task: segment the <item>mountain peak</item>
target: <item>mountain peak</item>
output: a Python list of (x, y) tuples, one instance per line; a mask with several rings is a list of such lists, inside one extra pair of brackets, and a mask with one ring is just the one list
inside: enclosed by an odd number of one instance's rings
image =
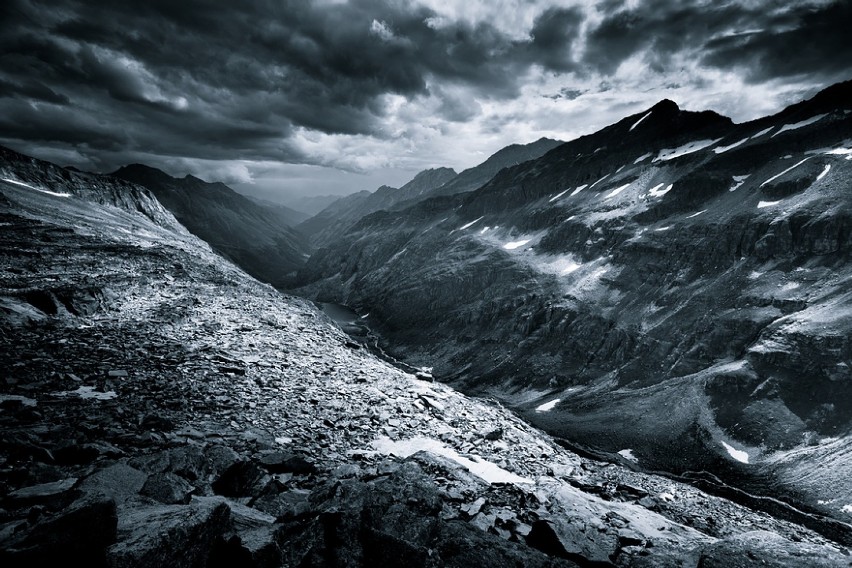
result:
[(662, 112), (666, 112), (670, 113), (679, 112), (680, 108), (677, 103), (670, 99), (662, 99), (657, 103), (650, 108), (649, 111)]

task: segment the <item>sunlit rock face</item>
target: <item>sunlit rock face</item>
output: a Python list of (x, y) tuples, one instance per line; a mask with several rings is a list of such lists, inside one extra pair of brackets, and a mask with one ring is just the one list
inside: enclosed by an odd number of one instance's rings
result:
[[(392, 354), (414, 365), (434, 367), (435, 376), (468, 392), (495, 396), (552, 433), (611, 454), (628, 449), (641, 466), (679, 471), (705, 469), (795, 494), (807, 505), (848, 520), (852, 495), (847, 454), (852, 413), (850, 383), (852, 295), (849, 288), (852, 205), (848, 193), (852, 176), (852, 83), (842, 83), (770, 117), (739, 125), (712, 112), (685, 112), (668, 100), (595, 133), (559, 146), (540, 157), (501, 171), (475, 192), (426, 200), (408, 209), (368, 215), (340, 239), (315, 253), (300, 274), (301, 293), (355, 307), (384, 335)], [(535, 411), (557, 397), (560, 401), (546, 411)]]

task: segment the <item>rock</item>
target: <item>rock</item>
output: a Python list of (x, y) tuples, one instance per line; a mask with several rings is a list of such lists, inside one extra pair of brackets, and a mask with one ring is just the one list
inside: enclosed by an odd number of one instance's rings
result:
[(104, 495), (114, 498), (119, 504), (139, 493), (148, 478), (147, 474), (123, 463), (117, 463), (96, 471), (80, 483), (79, 489), (87, 493)]
[(174, 422), (167, 417), (157, 414), (147, 414), (140, 423), (140, 428), (147, 430), (153, 430), (163, 432), (169, 432), (174, 430), (176, 426)]
[(582, 565), (592, 565), (596, 563), (611, 565), (611, 559), (616, 553), (618, 549), (615, 539), (606, 534), (595, 531), (590, 533), (582, 530), (570, 522), (559, 520), (539, 520), (532, 523), (530, 532), (526, 538), (527, 544), (549, 555), (574, 561)]
[(289, 452), (272, 452), (262, 456), (258, 461), (266, 470), (272, 473), (292, 473), (300, 475), (309, 475), (317, 472), (316, 466), (304, 457), (300, 455)]
[(211, 444), (203, 450), (203, 455), (209, 466), (211, 475), (215, 476), (219, 475), (230, 467), (235, 463), (240, 460), (239, 454), (231, 448), (227, 446), (219, 444)]
[(82, 444), (72, 444), (66, 445), (57, 449), (52, 452), (56, 462), (63, 465), (78, 465), (91, 463), (97, 459), (101, 453), (100, 449), (97, 445), (88, 443)]
[(485, 497), (481, 497), (471, 503), (467, 504), (461, 506), (461, 510), (471, 517), (472, 517), (478, 514), (487, 501)]
[(149, 476), (143, 487), (141, 489), (140, 494), (150, 497), (155, 500), (165, 504), (184, 504), (189, 503), (194, 488), (188, 481), (177, 475), (170, 472), (158, 473)]
[(208, 565), (211, 552), (217, 539), (229, 529), (230, 509), (223, 498), (196, 498), (187, 505), (169, 505), (141, 506), (125, 509), (120, 512), (118, 528), (118, 541), (107, 551), (107, 565), (113, 568), (176, 566), (204, 567)]
[(110, 370), (106, 373), (108, 377), (117, 378), (127, 378), (129, 373), (125, 370), (117, 369), (115, 370)]
[(255, 496), (264, 488), (267, 477), (264, 471), (252, 462), (248, 461), (241, 461), (234, 464), (222, 473), (212, 484), (212, 489), (216, 494), (228, 497), (236, 497)]
[(0, 543), (0, 564), (7, 568), (58, 565), (98, 566), (103, 565), (106, 550), (116, 539), (117, 518), (115, 500), (105, 496), (85, 496), (57, 514), (43, 517), (30, 528), (14, 533), (10, 539)]
[(348, 463), (340, 466), (333, 470), (331, 474), (333, 478), (343, 479), (357, 477), (361, 474), (361, 468), (355, 464)]
[(285, 491), (275, 491), (277, 490), (266, 491), (255, 500), (253, 504), (255, 508), (280, 520), (287, 520), (299, 517), (308, 512), (311, 508), (309, 498), (310, 492), (306, 490), (296, 489)]
[(484, 435), (484, 439), (491, 441), (496, 441), (502, 438), (504, 432), (502, 428), (497, 428), (490, 431)]
[(77, 482), (77, 478), (67, 478), (62, 480), (26, 487), (10, 492), (2, 501), (10, 507), (21, 507), (50, 502), (56, 502), (65, 499), (71, 498), (72, 489)]
[(229, 501), (230, 514), (230, 530), (216, 543), (208, 566), (213, 568), (218, 567), (247, 566), (263, 568), (276, 568), (281, 566), (282, 553), (278, 541), (279, 527), (275, 525), (275, 518), (251, 508)]

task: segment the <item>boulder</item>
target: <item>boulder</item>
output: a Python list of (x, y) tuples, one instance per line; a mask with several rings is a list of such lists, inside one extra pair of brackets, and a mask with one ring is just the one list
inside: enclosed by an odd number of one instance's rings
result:
[(187, 505), (147, 505), (125, 508), (120, 511), (118, 529), (118, 542), (107, 550), (107, 565), (112, 568), (152, 568), (166, 566), (190, 566), (203, 568), (207, 566), (215, 541), (229, 529), (230, 509), (223, 498), (212, 497), (208, 498), (195, 498)]

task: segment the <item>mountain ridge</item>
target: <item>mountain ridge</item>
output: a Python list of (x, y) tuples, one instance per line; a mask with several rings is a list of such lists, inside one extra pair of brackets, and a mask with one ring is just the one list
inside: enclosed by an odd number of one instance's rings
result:
[(259, 204), (240, 194), (221, 182), (207, 182), (189, 174), (182, 178), (176, 178), (158, 169), (139, 164), (132, 164), (113, 172), (110, 176), (130, 181), (146, 187), (191, 231), (212, 245), (216, 251), (237, 263), (256, 277), (280, 287), (286, 286), (291, 281), (292, 275), (305, 261), (309, 246), (304, 237), (287, 224), (294, 217), (289, 210)]

